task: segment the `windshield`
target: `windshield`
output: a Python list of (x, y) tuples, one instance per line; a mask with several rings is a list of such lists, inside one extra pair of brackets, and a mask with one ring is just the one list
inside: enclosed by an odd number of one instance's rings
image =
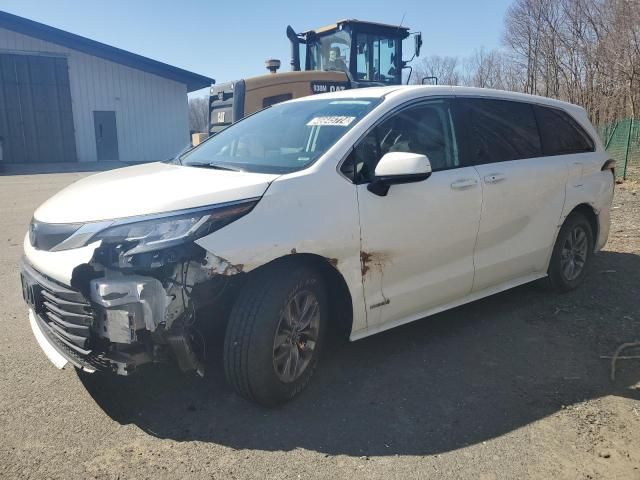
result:
[(345, 31), (337, 31), (337, 32), (319, 37), (308, 43), (309, 61), (309, 70), (340, 71), (348, 72), (349, 68), (351, 45), (351, 35)]
[(321, 99), (279, 104), (268, 108), (246, 118), (220, 132), (181, 157), (180, 161), (184, 165), (244, 171), (260, 173), (287, 173), (303, 169), (316, 160), (382, 100), (378, 98), (359, 98), (355, 99)]

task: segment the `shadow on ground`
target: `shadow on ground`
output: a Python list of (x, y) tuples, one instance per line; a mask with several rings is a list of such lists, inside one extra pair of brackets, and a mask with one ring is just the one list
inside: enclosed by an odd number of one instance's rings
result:
[(213, 442), (238, 449), (283, 450), (303, 448), (325, 453), (359, 456), (413, 455), (445, 452), (502, 435), (558, 411), (564, 405), (609, 394), (640, 398), (640, 392), (630, 387), (640, 380), (640, 362), (623, 361), (615, 384), (608, 379), (609, 363), (599, 357), (611, 354), (620, 343), (640, 338), (640, 255), (606, 252), (598, 255), (584, 287), (566, 295), (549, 294), (529, 285), (351, 344), (336, 340), (328, 347), (311, 385), (297, 400), (277, 410), (259, 408), (237, 397), (225, 383), (220, 362), (213, 362), (208, 381), (183, 376), (171, 368), (154, 367), (136, 377), (126, 379), (80, 375), (87, 389), (108, 415), (122, 424), (134, 424), (154, 436), (179, 440)]

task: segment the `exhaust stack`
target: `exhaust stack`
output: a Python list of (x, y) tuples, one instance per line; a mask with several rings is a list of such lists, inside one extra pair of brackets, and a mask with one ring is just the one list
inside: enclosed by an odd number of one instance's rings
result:
[(300, 71), (300, 57), (299, 48), (300, 40), (298, 36), (291, 26), (287, 26), (286, 34), (289, 39), (291, 43), (291, 67), (292, 71)]

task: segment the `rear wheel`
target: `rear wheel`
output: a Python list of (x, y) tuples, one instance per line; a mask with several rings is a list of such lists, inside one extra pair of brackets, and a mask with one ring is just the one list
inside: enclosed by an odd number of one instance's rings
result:
[(577, 288), (583, 281), (592, 257), (594, 243), (592, 227), (585, 216), (577, 212), (568, 216), (558, 235), (554, 248), (548, 271), (548, 285), (554, 290), (561, 292), (566, 292)]
[(300, 392), (308, 383), (317, 365), (319, 352), (322, 346), (327, 322), (328, 306), (325, 288), (321, 276), (313, 270), (304, 266), (280, 265), (258, 273), (253, 276), (238, 297), (230, 315), (225, 337), (224, 356), (225, 373), (228, 381), (241, 396), (266, 406), (273, 406), (286, 402)]

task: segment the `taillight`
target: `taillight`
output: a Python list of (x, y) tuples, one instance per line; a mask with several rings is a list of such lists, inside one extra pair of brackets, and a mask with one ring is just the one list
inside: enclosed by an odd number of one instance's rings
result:
[(612, 159), (608, 159), (603, 165), (601, 168), (601, 171), (611, 170), (615, 180), (615, 169), (616, 161)]

